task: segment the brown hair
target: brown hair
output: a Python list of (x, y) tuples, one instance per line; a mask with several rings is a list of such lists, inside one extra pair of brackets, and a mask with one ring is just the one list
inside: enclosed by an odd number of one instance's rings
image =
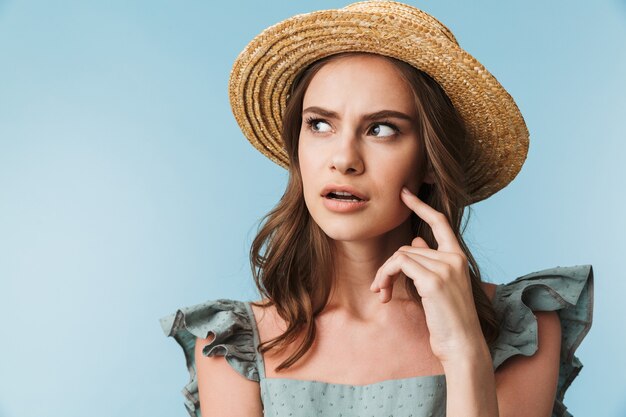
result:
[[(316, 334), (315, 318), (326, 306), (332, 286), (334, 260), (331, 240), (312, 219), (305, 204), (298, 155), (298, 141), (302, 122), (301, 115), (304, 94), (312, 78), (323, 65), (353, 52), (345, 52), (320, 59), (303, 70), (292, 84), (283, 118), (282, 137), (290, 161), (288, 182), (285, 192), (275, 207), (262, 218), (266, 220), (259, 229), (250, 249), (250, 262), (255, 283), (261, 294), (267, 298), (266, 304), (252, 303), (256, 306), (267, 307), (274, 305), (277, 313), (288, 325), (283, 334), (259, 344), (259, 351), (263, 353), (275, 348), (281, 351), (304, 335), (297, 351), (276, 367), (276, 372), (291, 366), (311, 348)], [(421, 199), (446, 216), (468, 260), (474, 300), (484, 337), (490, 347), (498, 335), (496, 315), (489, 299), (482, 288), (479, 268), (462, 237), (461, 222), (468, 199), (465, 176), (468, 146), (466, 146), (467, 135), (462, 120), (442, 88), (429, 75), (398, 59), (382, 56), (394, 64), (413, 91), (418, 113), (418, 131), (423, 141), (427, 162), (433, 169), (434, 184), (423, 183), (418, 193)], [(431, 248), (437, 248), (437, 243), (429, 226), (412, 211), (411, 224), (413, 236), (421, 236)], [(411, 298), (420, 303), (420, 297), (412, 280), (405, 277), (405, 287)]]

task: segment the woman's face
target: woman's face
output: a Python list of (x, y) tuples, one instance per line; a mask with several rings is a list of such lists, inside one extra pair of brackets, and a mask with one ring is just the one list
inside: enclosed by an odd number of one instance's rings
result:
[[(416, 125), (416, 112), (412, 90), (393, 65), (382, 57), (369, 55), (354, 55), (330, 62), (322, 67), (312, 79), (303, 99), (303, 109), (298, 151), (305, 201), (311, 215), (318, 225), (333, 239), (349, 241), (375, 238), (397, 227), (407, 220), (411, 212), (399, 197), (403, 185), (416, 193), (421, 185), (420, 172), (424, 172), (420, 165), (424, 160)], [(350, 186), (367, 198), (358, 208), (348, 211), (332, 210), (333, 201), (326, 200), (323, 190), (329, 184)], [(366, 116), (383, 111), (394, 112), (398, 114), (379, 115), (371, 118)]]

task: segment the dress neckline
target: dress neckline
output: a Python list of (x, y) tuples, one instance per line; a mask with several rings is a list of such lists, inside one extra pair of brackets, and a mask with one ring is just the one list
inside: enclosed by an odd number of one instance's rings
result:
[(436, 374), (432, 375), (422, 375), (404, 378), (393, 379), (389, 379), (367, 384), (352, 384), (336, 383), (313, 380), (279, 377), (281, 378), (268, 378), (264, 377), (260, 379), (261, 382), (266, 381), (286, 382), (308, 384), (315, 384), (325, 386), (337, 386), (349, 388), (368, 389), (372, 387), (394, 383), (417, 383), (419, 387), (424, 383), (445, 383), (445, 374)]

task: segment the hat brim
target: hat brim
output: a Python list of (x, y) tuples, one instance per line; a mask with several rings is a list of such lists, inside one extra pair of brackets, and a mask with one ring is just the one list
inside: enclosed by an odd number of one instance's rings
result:
[(400, 59), (425, 72), (438, 82), (446, 93), (464, 121), (472, 146), (466, 166), (467, 188), (471, 196), (471, 203), (484, 199), (503, 188), (513, 180), (520, 170), (527, 156), (529, 141), (528, 131), (522, 115), (513, 99), (490, 72), (472, 56), (461, 48), (447, 28), (436, 28), (432, 23), (435, 19), (413, 7), (393, 2), (408, 9), (408, 13), (427, 15), (432, 21), (416, 24), (415, 17), (397, 12), (385, 15), (360, 10), (342, 9), (323, 10), (294, 16), (269, 27), (254, 38), (238, 56), (231, 71), (229, 82), (229, 95), (232, 111), (243, 133), (254, 147), (281, 167), (288, 168), (289, 159), (281, 140), (282, 118), (291, 85), (300, 71), (313, 62), (327, 56), (346, 51), (375, 53)]

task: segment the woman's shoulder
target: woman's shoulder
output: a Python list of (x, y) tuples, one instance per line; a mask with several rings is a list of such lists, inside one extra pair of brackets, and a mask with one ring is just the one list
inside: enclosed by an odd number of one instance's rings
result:
[(594, 277), (592, 265), (581, 265), (552, 267), (522, 275), (509, 282), (496, 285), (492, 302), (499, 324), (499, 336), (490, 349), (492, 354), (494, 369), (498, 368), (510, 358), (519, 355), (529, 357), (538, 353), (540, 333), (542, 334), (542, 350), (552, 350), (549, 345), (559, 345), (558, 337), (551, 337), (560, 332), (560, 348), (559, 369), (555, 406), (556, 415), (567, 415), (563, 399), (566, 390), (579, 373), (583, 366), (575, 352), (591, 328), (593, 313), (593, 281)]
[(185, 400), (185, 405), (190, 414), (194, 416), (199, 407), (198, 385), (195, 358), (195, 348), (198, 341), (204, 344), (201, 353), (206, 356), (223, 356), (233, 369), (249, 380), (258, 382), (260, 381), (256, 358), (253, 323), (249, 311), (249, 302), (234, 299), (220, 298), (177, 308), (174, 312), (160, 318), (161, 327), (166, 336), (173, 338), (183, 351), (185, 362), (189, 375), (189, 380), (182, 390)]
[(225, 298), (220, 298), (205, 301), (195, 304), (179, 307), (173, 312), (159, 319), (162, 329), (166, 336), (176, 337), (183, 335), (191, 335), (201, 338), (206, 338), (211, 334), (215, 335), (215, 341), (235, 330), (251, 331), (251, 325), (247, 308), (247, 302)]
[(593, 312), (593, 270), (591, 265), (576, 265), (574, 266), (559, 266), (528, 273), (505, 283), (487, 286), (488, 290), (493, 292), (492, 304), (499, 320), (500, 328), (499, 344), (496, 344), (496, 367), (513, 354), (531, 355), (536, 351), (537, 327), (535, 312), (554, 312), (559, 316), (566, 345), (572, 350), (576, 348), (591, 327)]

